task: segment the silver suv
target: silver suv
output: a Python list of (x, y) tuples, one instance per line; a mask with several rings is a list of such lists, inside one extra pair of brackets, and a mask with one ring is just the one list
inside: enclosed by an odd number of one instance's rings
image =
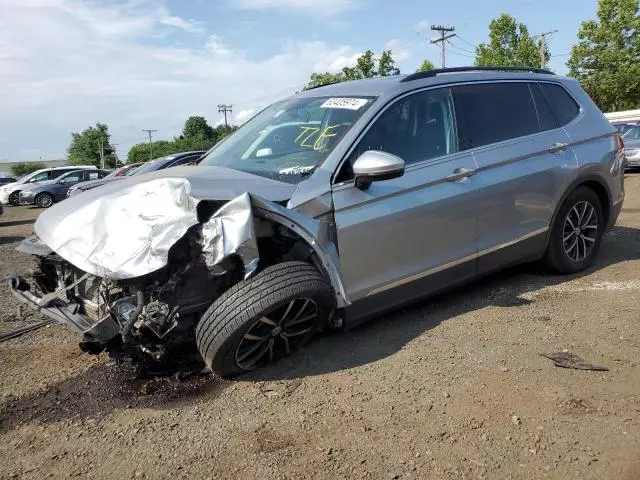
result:
[(366, 319), (510, 265), (541, 259), (556, 273), (575, 273), (592, 265), (605, 230), (615, 222), (623, 202), (624, 150), (616, 131), (574, 80), (533, 69), (472, 68), (442, 70), (337, 84), (309, 90), (269, 106), (205, 156), (198, 166), (175, 168), (113, 182), (52, 207), (37, 219), (35, 233), (18, 248), (37, 255), (41, 270), (31, 279), (11, 278), (15, 297), (81, 333), (85, 352), (108, 351), (119, 358), (129, 356), (144, 366), (167, 366), (179, 361), (190, 347), (218, 375), (231, 376), (259, 367), (291, 353), (324, 328), (351, 327)]

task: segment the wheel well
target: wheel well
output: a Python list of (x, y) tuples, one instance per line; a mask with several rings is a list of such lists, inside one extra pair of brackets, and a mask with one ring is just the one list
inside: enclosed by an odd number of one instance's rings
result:
[(608, 225), (610, 216), (610, 202), (609, 195), (606, 189), (603, 185), (598, 182), (593, 180), (588, 181), (583, 183), (577, 187), (584, 186), (594, 191), (598, 197), (600, 201), (603, 211), (605, 218), (605, 225)]

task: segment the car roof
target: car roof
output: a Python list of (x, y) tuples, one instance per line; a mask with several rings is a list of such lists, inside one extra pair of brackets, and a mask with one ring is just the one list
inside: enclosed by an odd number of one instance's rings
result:
[(550, 72), (530, 68), (535, 71), (505, 71), (501, 69), (510, 67), (488, 67), (492, 70), (482, 70), (483, 67), (466, 67), (436, 70), (407, 75), (400, 75), (381, 77), (337, 83), (314, 88), (301, 92), (298, 97), (345, 96), (392, 96), (418, 88), (455, 83), (461, 83), (478, 81), (515, 80), (527, 80), (532, 81), (547, 80), (566, 81), (566, 77), (558, 76)]

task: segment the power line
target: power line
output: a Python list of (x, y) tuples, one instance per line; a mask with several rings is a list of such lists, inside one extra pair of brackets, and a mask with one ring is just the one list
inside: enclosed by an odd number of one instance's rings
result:
[(473, 44), (473, 43), (468, 41), (462, 37), (458, 34), (457, 33), (457, 38), (474, 48), (477, 48), (477, 45)]
[(141, 131), (146, 132), (147, 132), (149, 137), (150, 153), (150, 160), (154, 159), (153, 158), (153, 148), (152, 137), (152, 133), (157, 132), (157, 130), (155, 129), (144, 129)]
[(448, 44), (452, 47), (460, 51), (465, 52), (470, 54), (475, 55), (476, 52), (468, 50), (457, 45), (452, 43), (451, 41), (447, 41)]
[(440, 37), (436, 39), (431, 40), (430, 44), (436, 44), (440, 43), (441, 47), (441, 67), (444, 68), (446, 67), (446, 63), (445, 52), (446, 48), (445, 41), (456, 36), (455, 34), (447, 35), (447, 32), (451, 32), (455, 31), (455, 27), (447, 27), (440, 25), (431, 25), (431, 31), (436, 31), (440, 33)]
[(226, 127), (228, 127), (227, 114), (227, 112), (232, 113), (232, 105), (219, 104), (218, 107), (218, 112), (224, 114), (225, 126)]
[(450, 53), (457, 56), (473, 59), (475, 59), (475, 56), (474, 56), (459, 52), (455, 50), (450, 50)]

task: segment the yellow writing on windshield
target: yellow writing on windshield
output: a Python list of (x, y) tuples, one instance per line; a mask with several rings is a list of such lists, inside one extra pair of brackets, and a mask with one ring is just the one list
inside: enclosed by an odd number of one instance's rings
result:
[(301, 147), (308, 148), (318, 151), (325, 149), (328, 145), (329, 139), (338, 135), (338, 133), (334, 130), (339, 127), (340, 123), (335, 125), (330, 125), (322, 129), (319, 127), (301, 127), (301, 133), (295, 138), (294, 143), (300, 145)]

